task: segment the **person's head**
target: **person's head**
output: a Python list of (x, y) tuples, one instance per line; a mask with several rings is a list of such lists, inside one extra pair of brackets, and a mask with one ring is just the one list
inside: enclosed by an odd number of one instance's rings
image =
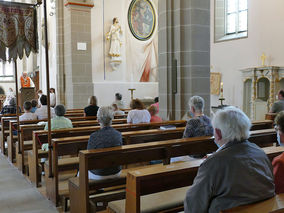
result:
[(144, 104), (138, 99), (133, 99), (130, 104), (131, 109), (136, 109), (140, 110), (145, 109)]
[(159, 97), (155, 97), (154, 100), (155, 103), (158, 103), (159, 101)]
[(27, 76), (27, 72), (23, 72), (22, 75), (25, 79)]
[(149, 106), (151, 107), (147, 107), (149, 108), (147, 109), (149, 112), (151, 116), (155, 116), (157, 113), (157, 107), (153, 105)]
[(226, 107), (225, 109), (217, 111), (214, 118), (213, 117), (212, 123), (214, 130), (214, 135), (216, 144), (220, 146), (234, 140), (240, 141), (248, 139), (250, 134), (251, 122), (244, 112), (239, 109), (235, 107)]
[(90, 96), (88, 100), (89, 105), (92, 105), (96, 106), (97, 104), (97, 100), (96, 96)]
[(112, 104), (113, 111), (117, 111), (118, 109), (118, 108), (117, 104)]
[(66, 112), (66, 110), (64, 106), (65, 105), (58, 104), (60, 105), (56, 105), (56, 107), (54, 109), (56, 116), (64, 116)]
[(32, 103), (30, 101), (26, 101), (26, 103), (25, 101), (23, 107), (25, 111), (26, 112), (30, 112), (30, 111), (32, 108)]
[(43, 105), (47, 105), (47, 96), (45, 95), (41, 95), (40, 99), (40, 103)]
[(278, 93), (278, 99), (280, 100), (284, 99), (284, 90), (280, 90)]
[(277, 132), (277, 140), (279, 145), (284, 146), (284, 111), (282, 111), (278, 113), (274, 121), (275, 125), (275, 128)]
[(39, 90), (37, 91), (38, 95), (42, 95), (43, 91), (42, 93), (42, 90)]
[(108, 106), (103, 106), (105, 107), (100, 107), (97, 113), (97, 117), (98, 121), (99, 122), (101, 127), (103, 128), (104, 127), (110, 126), (112, 124), (112, 120), (114, 116), (113, 117), (113, 112), (112, 107)]
[(55, 93), (55, 89), (54, 88), (50, 88), (50, 93)]
[(115, 99), (120, 101), (121, 99), (122, 101), (122, 95), (120, 93), (116, 93), (115, 95)]
[(9, 105), (12, 106), (16, 106), (16, 98), (14, 97), (12, 97), (9, 102)]
[(13, 92), (13, 89), (11, 88), (9, 88), (9, 92)]
[(118, 18), (116, 17), (114, 18), (113, 19), (113, 24), (119, 23)]
[(34, 99), (31, 101), (32, 107), (37, 107), (38, 103), (38, 101)]
[(195, 114), (196, 113), (203, 113), (204, 107), (204, 99), (202, 97), (198, 96), (194, 96), (192, 97), (191, 97), (188, 104), (189, 104), (190, 110), (191, 112)]

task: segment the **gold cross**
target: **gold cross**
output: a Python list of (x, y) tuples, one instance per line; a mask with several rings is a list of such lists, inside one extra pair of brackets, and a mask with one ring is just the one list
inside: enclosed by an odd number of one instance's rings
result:
[(261, 55), (262, 65), (263, 66), (265, 66), (265, 61), (267, 57), (264, 53)]

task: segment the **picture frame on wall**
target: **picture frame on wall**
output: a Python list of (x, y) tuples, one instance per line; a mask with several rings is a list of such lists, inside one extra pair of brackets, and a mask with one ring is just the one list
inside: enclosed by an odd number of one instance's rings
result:
[(141, 41), (145, 41), (150, 39), (154, 33), (156, 28), (156, 13), (155, 9), (151, 0), (132, 0), (132, 1), (129, 7), (128, 14), (128, 22), (130, 30), (133, 36), (137, 39)]

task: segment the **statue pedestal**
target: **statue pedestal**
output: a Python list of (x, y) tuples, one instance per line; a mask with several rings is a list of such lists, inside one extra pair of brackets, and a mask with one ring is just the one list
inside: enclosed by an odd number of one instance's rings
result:
[(20, 91), (21, 91), (20, 98), (20, 107), (22, 107), (25, 101), (30, 101), (34, 99), (35, 99), (35, 88), (33, 87), (27, 87), (25, 88), (21, 88)]

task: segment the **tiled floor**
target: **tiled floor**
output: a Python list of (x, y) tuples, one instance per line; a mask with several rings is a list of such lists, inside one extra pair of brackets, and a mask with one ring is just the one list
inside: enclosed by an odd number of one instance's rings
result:
[(14, 166), (10, 165), (5, 157), (0, 154), (0, 212), (3, 213), (56, 213), (58, 212), (51, 202), (49, 201), (40, 194), (37, 189), (30, 184), (26, 179)]

